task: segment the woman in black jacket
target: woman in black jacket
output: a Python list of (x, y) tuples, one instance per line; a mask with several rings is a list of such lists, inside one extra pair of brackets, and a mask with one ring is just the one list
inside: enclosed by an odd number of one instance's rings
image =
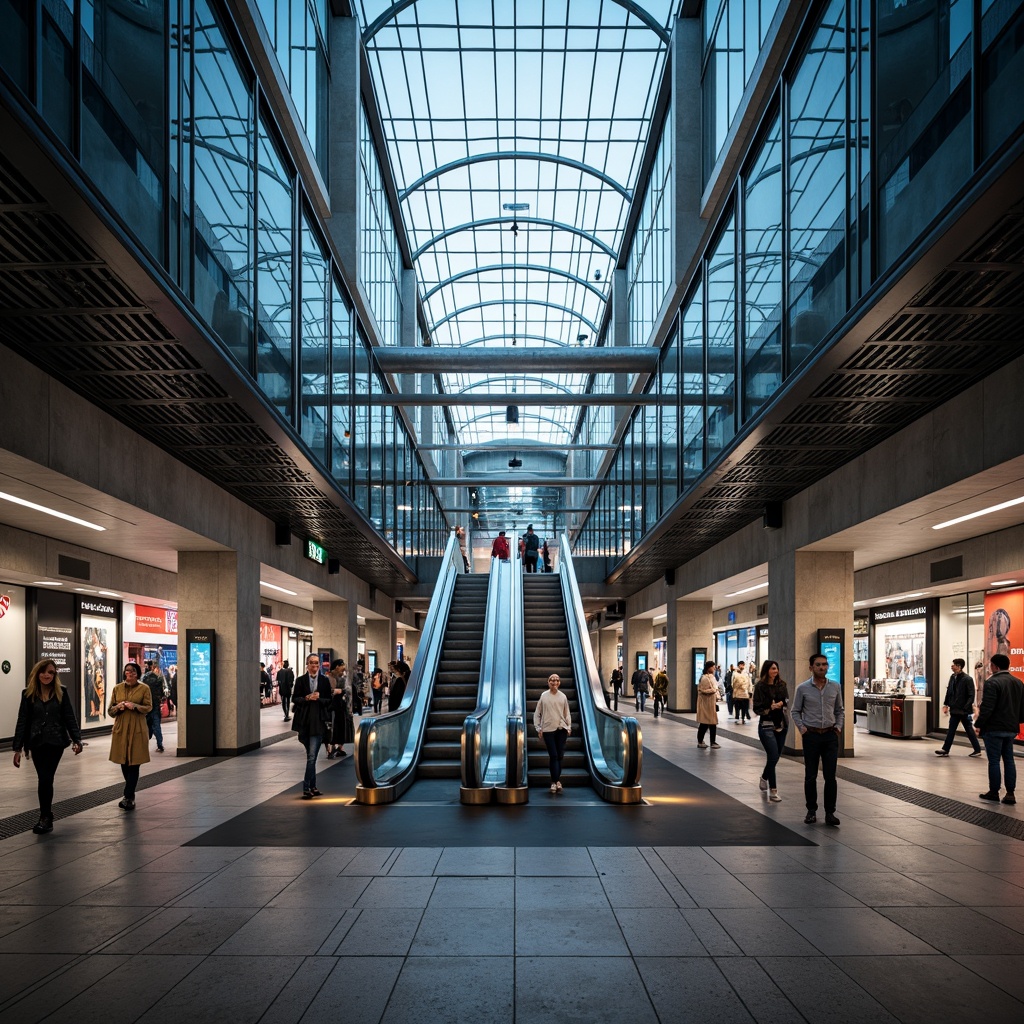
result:
[(753, 709), (758, 718), (758, 737), (766, 753), (766, 762), (759, 781), (761, 792), (768, 791), (770, 802), (780, 802), (776, 778), (776, 767), (784, 748), (788, 724), (786, 712), (789, 703), (788, 686), (779, 674), (778, 662), (767, 659), (762, 665), (760, 674), (753, 692)]
[(83, 750), (78, 720), (67, 693), (61, 684), (55, 662), (49, 659), (42, 659), (33, 666), (22, 695), (13, 744), (14, 752), (13, 765), (19, 769), (23, 752), (32, 761), (38, 777), (38, 796), (40, 817), (32, 832), (38, 834), (49, 833), (53, 827), (52, 801), (55, 774), (66, 747), (71, 744), (76, 755)]

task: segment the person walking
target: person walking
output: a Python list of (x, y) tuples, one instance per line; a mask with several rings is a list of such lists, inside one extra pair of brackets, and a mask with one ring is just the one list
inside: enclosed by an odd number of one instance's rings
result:
[(534, 531), (532, 524), (529, 524), (523, 540), (523, 545), (522, 552), (524, 564), (524, 571), (527, 573), (536, 573), (538, 564), (540, 544), (539, 538)]
[(972, 718), (975, 699), (975, 686), (973, 678), (965, 672), (965, 659), (957, 658), (952, 661), (952, 673), (948, 682), (943, 704), (942, 713), (949, 716), (950, 721), (942, 748), (934, 752), (937, 756), (948, 757), (958, 728), (962, 725), (971, 743), (973, 750), (969, 756), (980, 757), (982, 753), (979, 741), (975, 733)]
[(669, 681), (666, 673), (662, 667), (655, 673), (652, 685), (654, 701), (653, 706), (653, 715), (655, 718), (659, 717), (659, 713), (663, 714), (667, 701)]
[(331, 664), (329, 672), (332, 688), (333, 724), (330, 744), (328, 744), (328, 759), (346, 756), (345, 743), (354, 743), (354, 725), (352, 715), (353, 702), (351, 688), (349, 683), (344, 660), (336, 659)]
[(715, 662), (707, 662), (704, 667), (704, 672), (698, 683), (696, 718), (698, 724), (697, 745), (701, 750), (708, 746), (704, 738), (710, 729), (710, 745), (712, 749), (719, 749), (720, 745), (716, 741), (718, 717), (717, 702), (719, 695), (719, 684), (714, 675)]
[(164, 753), (161, 717), (161, 704), (164, 692), (164, 679), (156, 662), (151, 661), (146, 663), (147, 671), (141, 680), (151, 689), (152, 709), (147, 717), (147, 727), (149, 738), (155, 737), (157, 741), (157, 752)]
[(759, 787), (762, 792), (767, 791), (771, 802), (780, 802), (776, 774), (776, 767), (783, 751), (787, 729), (785, 713), (789, 702), (787, 683), (780, 676), (778, 663), (767, 659), (762, 665), (758, 680), (753, 689), (753, 709), (758, 718), (758, 737), (766, 754), (766, 762), (759, 781)]
[(388, 712), (396, 711), (400, 707), (411, 673), (410, 666), (405, 661), (396, 663), (392, 681), (389, 687), (388, 698)]
[(552, 573), (552, 564), (551, 555), (547, 540), (544, 540), (541, 549), (542, 571), (545, 573)]
[(506, 536), (506, 531), (502, 530), (494, 540), (492, 544), (491, 556), (507, 562), (510, 560), (510, 549), (508, 540)]
[(290, 721), (291, 700), (295, 679), (295, 673), (290, 667), (288, 660), (284, 660), (281, 667), (276, 674), (276, 681), (278, 689), (278, 695), (281, 702), (284, 714), (284, 721)]
[(83, 749), (79, 724), (68, 693), (61, 684), (56, 664), (50, 659), (42, 659), (33, 666), (21, 696), (13, 744), (13, 766), (19, 769), (23, 755), (31, 761), (37, 775), (37, 794), (39, 806), (39, 819), (32, 830), (35, 834), (50, 833), (53, 828), (52, 806), (55, 774), (66, 747), (70, 745), (76, 757)]
[(371, 685), (373, 708), (373, 714), (380, 714), (384, 695), (384, 683), (383, 670), (378, 666), (373, 671), (371, 677)]
[(293, 718), (292, 731), (296, 732), (306, 751), (306, 767), (303, 782), (302, 799), (311, 799), (322, 794), (316, 786), (316, 764), (320, 749), (325, 739), (332, 698), (331, 680), (320, 672), (319, 656), (311, 653), (306, 660), (307, 671), (297, 679), (293, 697)]
[(733, 713), (732, 678), (736, 665), (730, 664), (721, 681), (723, 687), (727, 709), (727, 718), (732, 717)]
[(563, 791), (560, 779), (566, 742), (571, 732), (571, 720), (568, 701), (564, 693), (560, 693), (560, 677), (553, 672), (547, 679), (548, 689), (542, 693), (535, 708), (534, 717), (534, 726), (538, 735), (546, 745), (549, 757), (549, 770), (551, 779), (550, 792), (557, 793)]
[(803, 739), (803, 752), (805, 768), (804, 790), (807, 813), (804, 819), (804, 824), (814, 824), (817, 820), (817, 777), (820, 765), (824, 780), (825, 824), (836, 827), (841, 823), (836, 814), (837, 789), (836, 774), (840, 738), (845, 720), (842, 692), (839, 684), (827, 678), (828, 658), (819, 652), (809, 658), (812, 676), (797, 686), (792, 705), (792, 719)]
[(985, 682), (982, 704), (975, 725), (975, 733), (984, 738), (988, 761), (989, 789), (979, 795), (982, 800), (998, 801), (1001, 784), (1000, 769), (1001, 763), (1005, 773), (1005, 794), (1001, 803), (1008, 805), (1015, 804), (1016, 769), (1014, 755), (1014, 740), (1024, 719), (1024, 682), (1009, 673), (1009, 659), (1005, 654), (997, 653), (990, 656), (991, 672)]
[(466, 535), (465, 529), (460, 525), (455, 528), (455, 533), (460, 551), (463, 561), (465, 573), (469, 573), (470, 567), (467, 550)]
[(746, 670), (746, 665), (745, 661), (739, 661), (732, 675), (732, 706), (736, 723), (745, 724), (750, 721), (750, 699), (752, 688), (751, 679)]
[(141, 765), (150, 762), (149, 739), (147, 717), (152, 710), (152, 693), (149, 686), (141, 682), (138, 663), (127, 662), (122, 670), (122, 681), (113, 688), (108, 716), (114, 719), (109, 760), (120, 765), (124, 783), (123, 795), (117, 806), (128, 812), (135, 809), (135, 796), (139, 778)]
[(631, 686), (634, 692), (636, 710), (639, 712), (645, 710), (646, 701), (649, 693), (651, 681), (651, 677), (647, 670), (638, 668), (633, 674), (631, 678)]
[(623, 684), (623, 674), (619, 666), (612, 670), (610, 680), (612, 692), (613, 709), (617, 711), (619, 703), (619, 696), (621, 692)]

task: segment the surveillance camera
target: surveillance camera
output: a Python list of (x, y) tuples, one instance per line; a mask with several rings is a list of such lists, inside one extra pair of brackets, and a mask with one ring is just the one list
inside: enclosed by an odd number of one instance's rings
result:
[(594, 278), (596, 281), (600, 281), (602, 277), (602, 274), (599, 268), (594, 271)]

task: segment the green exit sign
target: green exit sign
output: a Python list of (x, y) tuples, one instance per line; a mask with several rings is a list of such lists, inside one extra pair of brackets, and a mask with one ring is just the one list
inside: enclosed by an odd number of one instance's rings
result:
[(325, 548), (315, 541), (311, 539), (306, 539), (305, 556), (309, 559), (321, 565), (326, 562), (327, 556)]

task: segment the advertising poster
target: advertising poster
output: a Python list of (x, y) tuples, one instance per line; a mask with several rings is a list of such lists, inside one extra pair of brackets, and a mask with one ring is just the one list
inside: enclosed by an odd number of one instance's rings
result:
[[(986, 633), (985, 671), (988, 675), (988, 659), (995, 654), (1005, 654), (1010, 660), (1010, 673), (1020, 679), (1024, 679), (1024, 590), (1019, 589), (985, 595), (984, 606)], [(1017, 735), (1017, 740), (1024, 740), (1024, 728)], [(979, 694), (979, 702), (983, 697)]]
[(107, 711), (106, 700), (113, 685), (117, 680), (117, 672), (110, 680), (109, 649), (111, 626), (110, 620), (91, 620), (82, 618), (83, 721), (90, 724), (101, 724), (107, 721)]
[(26, 663), (25, 638), (26, 622), (26, 592), (24, 588), (11, 586), (0, 583), (0, 736), (13, 737), (16, 725), (21, 693), (26, 684), (28, 672), (33, 662)]
[(212, 645), (207, 642), (190, 642), (189, 647), (189, 700), (191, 705), (210, 705), (212, 694)]

